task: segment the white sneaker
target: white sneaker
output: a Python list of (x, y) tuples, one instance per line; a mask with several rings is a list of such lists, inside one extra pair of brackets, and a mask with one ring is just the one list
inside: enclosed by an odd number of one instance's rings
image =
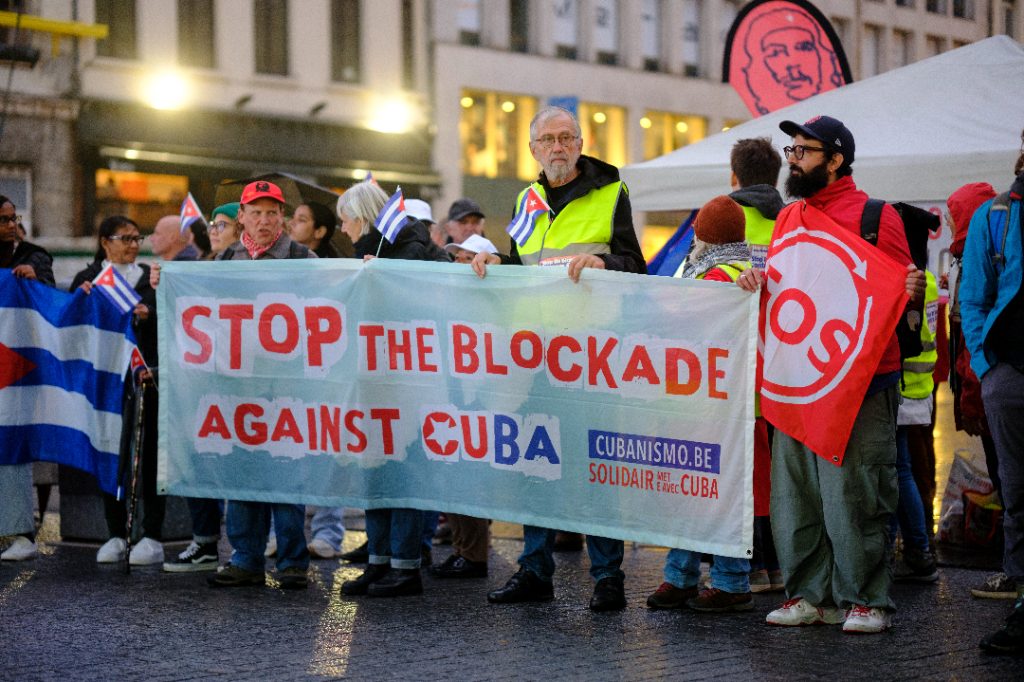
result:
[(97, 563), (115, 563), (124, 559), (126, 550), (126, 544), (124, 539), (115, 537), (110, 539), (98, 550), (96, 558)]
[(322, 559), (330, 559), (336, 557), (340, 552), (331, 547), (326, 541), (320, 538), (314, 538), (308, 545), (308, 549), (312, 557)]
[(871, 608), (859, 605), (855, 605), (848, 611), (843, 628), (843, 632), (860, 633), (879, 633), (889, 628), (891, 624), (890, 614), (880, 608)]
[(840, 609), (832, 607), (816, 607), (803, 598), (795, 598), (787, 601), (779, 608), (769, 613), (766, 618), (766, 622), (773, 625), (790, 626), (836, 624), (844, 622), (844, 612)]
[(164, 551), (161, 543), (150, 538), (143, 537), (139, 542), (132, 547), (129, 557), (129, 564), (133, 566), (140, 566), (158, 564), (162, 564), (164, 560)]
[(37, 554), (37, 548), (36, 543), (23, 536), (17, 536), (9, 547), (0, 556), (0, 560), (7, 561), (20, 561), (35, 558)]
[(277, 552), (277, 543), (275, 535), (270, 535), (264, 553), (264, 557), (270, 558), (275, 556)]

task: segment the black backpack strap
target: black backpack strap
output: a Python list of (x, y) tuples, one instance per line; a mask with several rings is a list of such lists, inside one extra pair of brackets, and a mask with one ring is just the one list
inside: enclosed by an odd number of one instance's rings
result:
[(879, 199), (869, 198), (865, 204), (861, 218), (861, 237), (873, 245), (877, 245), (881, 213), (885, 202)]

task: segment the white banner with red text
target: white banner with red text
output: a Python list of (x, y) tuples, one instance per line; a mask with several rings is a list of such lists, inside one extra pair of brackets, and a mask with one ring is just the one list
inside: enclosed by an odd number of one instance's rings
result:
[(378, 259), (365, 264), (355, 260), (165, 263), (159, 290), (159, 482), (163, 491), (176, 495), (367, 508), (408, 507), (457, 513), (739, 557), (750, 557), (752, 542), (752, 477), (757, 298), (727, 284), (587, 270), (575, 285), (561, 268), (491, 267), (483, 281), (464, 265)]

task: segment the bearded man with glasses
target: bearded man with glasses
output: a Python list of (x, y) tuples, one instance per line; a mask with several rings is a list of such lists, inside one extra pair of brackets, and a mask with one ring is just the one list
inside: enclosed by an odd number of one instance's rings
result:
[[(570, 279), (577, 283), (584, 267), (646, 274), (646, 265), (634, 230), (628, 192), (615, 167), (592, 157), (581, 155), (583, 144), (579, 123), (571, 112), (560, 107), (549, 106), (541, 109), (530, 123), (530, 152), (543, 168), (538, 180), (520, 194), (515, 205), (520, 205), (526, 192), (532, 189), (545, 199), (551, 210), (539, 216), (532, 233), (520, 247), (512, 241), (510, 255), (490, 254), (483, 250), (473, 258), (472, 267), (480, 277), (485, 277), (487, 264), (510, 264), (564, 266)], [(491, 603), (510, 603), (553, 600), (553, 587), (555, 530), (526, 525), (524, 529), (524, 550), (519, 559), (520, 570), (510, 578), (504, 587), (487, 594)], [(625, 609), (624, 576), (621, 568), (624, 546), (621, 540), (587, 536), (587, 547), (591, 563), (590, 574), (597, 581), (589, 606), (592, 611), (609, 611)]]

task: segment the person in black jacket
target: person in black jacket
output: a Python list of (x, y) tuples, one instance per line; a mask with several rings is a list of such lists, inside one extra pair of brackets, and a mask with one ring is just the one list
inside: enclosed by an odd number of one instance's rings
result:
[(55, 282), (52, 270), (52, 258), (46, 250), (36, 245), (21, 239), (19, 234), (20, 216), (16, 215), (16, 205), (6, 196), (0, 195), (0, 268), (11, 269), (14, 275), (31, 279), (36, 279), (46, 284), (53, 286)]
[[(149, 367), (157, 367), (157, 334), (155, 308), (155, 291), (150, 284), (149, 267), (136, 261), (143, 239), (136, 223), (125, 216), (115, 215), (102, 220), (98, 230), (99, 247), (94, 261), (74, 277), (70, 289), (80, 288), (91, 293), (92, 281), (110, 264), (119, 272), (141, 297), (133, 313), (133, 324), (139, 349)], [(166, 498), (156, 492), (157, 442), (157, 391), (150, 381), (143, 390), (145, 431), (142, 447), (142, 462), (143, 538), (134, 545), (128, 558), (131, 565), (147, 565), (161, 563), (165, 559), (161, 542)], [(103, 494), (105, 514), (110, 539), (98, 550), (97, 563), (113, 563), (125, 558), (127, 512), (125, 501), (118, 501), (113, 495)], [(126, 415), (130, 413), (130, 403), (126, 394)], [(125, 428), (132, 428), (126, 418)]]
[(316, 201), (309, 201), (297, 207), (288, 223), (288, 233), (292, 240), (304, 245), (315, 252), (319, 258), (341, 258), (340, 254), (331, 241), (337, 227), (337, 219), (331, 209)]

